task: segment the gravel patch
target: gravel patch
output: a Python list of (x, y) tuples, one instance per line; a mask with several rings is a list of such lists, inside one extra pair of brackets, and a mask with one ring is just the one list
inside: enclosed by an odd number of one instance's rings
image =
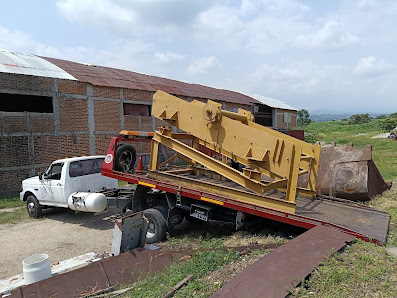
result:
[(93, 213), (73, 213), (69, 210), (65, 209), (48, 209), (43, 211), (44, 215), (44, 219), (31, 220), (13, 224), (0, 225), (0, 241), (1, 245), (0, 254), (0, 279), (5, 279), (14, 275), (22, 273), (22, 260), (32, 255), (40, 253), (48, 253), (51, 264), (55, 264), (61, 261), (90, 252), (96, 252), (100, 254), (111, 251), (111, 247), (114, 227), (114, 219), (120, 217), (117, 210), (112, 210), (104, 214), (95, 216)]

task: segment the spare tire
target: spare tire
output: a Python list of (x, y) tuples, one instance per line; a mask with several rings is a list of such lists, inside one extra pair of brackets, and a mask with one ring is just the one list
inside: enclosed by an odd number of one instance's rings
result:
[(124, 172), (131, 172), (133, 169), (136, 161), (137, 153), (136, 155), (136, 150), (132, 145), (126, 144), (122, 144), (117, 147), (115, 158), (115, 163), (114, 170)]

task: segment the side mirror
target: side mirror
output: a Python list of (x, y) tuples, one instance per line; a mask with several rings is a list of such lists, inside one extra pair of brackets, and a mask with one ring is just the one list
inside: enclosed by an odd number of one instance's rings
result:
[(39, 180), (42, 181), (43, 179), (43, 175), (40, 171), (38, 174), (39, 176)]

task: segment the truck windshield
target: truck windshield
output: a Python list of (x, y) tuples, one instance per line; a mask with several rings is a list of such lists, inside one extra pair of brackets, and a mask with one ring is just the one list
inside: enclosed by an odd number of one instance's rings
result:
[(89, 159), (71, 162), (69, 169), (69, 176), (73, 178), (73, 177), (77, 177), (92, 174), (101, 173), (102, 166), (104, 161), (104, 158), (96, 158), (94, 159)]

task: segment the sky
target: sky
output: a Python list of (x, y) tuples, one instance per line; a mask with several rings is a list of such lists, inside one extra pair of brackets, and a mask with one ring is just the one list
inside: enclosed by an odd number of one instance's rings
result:
[(309, 110), (322, 109), (345, 112), (392, 113), (397, 111), (397, 1), (357, 0), (334, 0), (326, 1), (304, 0), (195, 0), (48, 0), (32, 1), (15, 0), (1, 2), (0, 17), (0, 49), (130, 70), (147, 74), (251, 94), (258, 94), (281, 100), (296, 108)]

